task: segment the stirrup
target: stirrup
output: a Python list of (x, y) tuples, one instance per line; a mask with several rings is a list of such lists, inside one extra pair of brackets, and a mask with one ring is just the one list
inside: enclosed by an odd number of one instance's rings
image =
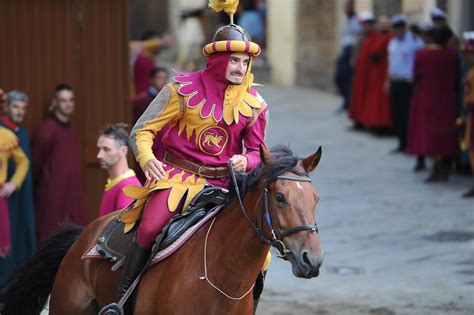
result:
[(124, 312), (122, 308), (116, 303), (112, 303), (105, 306), (99, 311), (98, 315), (124, 315)]

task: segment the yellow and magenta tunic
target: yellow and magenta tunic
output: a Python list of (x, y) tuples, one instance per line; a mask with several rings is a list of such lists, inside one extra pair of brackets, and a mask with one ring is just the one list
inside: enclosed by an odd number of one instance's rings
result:
[[(16, 169), (14, 174), (10, 181), (18, 188), (20, 187), (28, 171), (29, 165), (28, 159), (19, 145), (19, 141), (13, 132), (6, 128), (0, 126), (0, 187), (7, 182), (7, 173), (8, 161), (11, 157), (15, 163)], [(7, 200), (3, 197), (0, 197), (0, 258), (9, 255), (11, 248), (9, 212)]]

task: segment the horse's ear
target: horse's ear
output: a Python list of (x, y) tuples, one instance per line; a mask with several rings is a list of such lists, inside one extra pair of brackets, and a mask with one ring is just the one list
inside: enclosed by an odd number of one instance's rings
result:
[(267, 164), (271, 163), (274, 159), (274, 158), (270, 152), (261, 144), (260, 143), (259, 149), (261, 160), (263, 164)]
[(304, 169), (309, 173), (315, 170), (321, 158), (322, 153), (322, 149), (320, 146), (317, 151), (313, 154), (303, 159), (302, 162)]

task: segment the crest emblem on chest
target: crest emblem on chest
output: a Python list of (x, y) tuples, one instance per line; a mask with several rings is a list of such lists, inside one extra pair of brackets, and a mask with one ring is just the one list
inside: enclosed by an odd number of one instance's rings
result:
[(221, 127), (217, 126), (212, 126), (203, 130), (200, 134), (198, 138), (199, 147), (202, 152), (209, 155), (217, 155), (221, 154), (227, 144), (228, 140), (228, 134), (226, 130)]

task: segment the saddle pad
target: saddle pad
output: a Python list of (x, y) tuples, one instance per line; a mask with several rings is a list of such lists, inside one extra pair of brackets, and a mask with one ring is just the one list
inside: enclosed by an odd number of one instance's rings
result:
[[(205, 217), (187, 230), (175, 241), (165, 248), (157, 252), (152, 260), (150, 266), (151, 266), (165, 259), (170, 256), (186, 243), (186, 241), (192, 237), (199, 229), (211, 219), (219, 213), (223, 207), (222, 205), (217, 207), (213, 210), (207, 213)], [(107, 259), (100, 254), (97, 248), (97, 244), (94, 244), (91, 248), (86, 251), (80, 259)], [(113, 266), (114, 270), (119, 267), (123, 264), (124, 260), (120, 260)]]

